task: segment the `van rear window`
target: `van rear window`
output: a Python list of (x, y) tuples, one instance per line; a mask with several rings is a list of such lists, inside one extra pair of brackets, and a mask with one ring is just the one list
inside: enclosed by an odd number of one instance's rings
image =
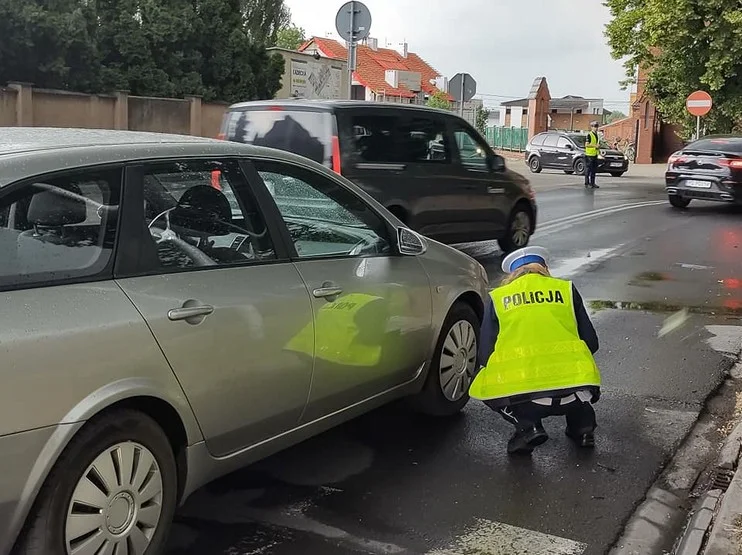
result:
[(226, 139), (232, 141), (274, 148), (294, 153), (331, 167), (333, 123), (331, 112), (315, 111), (260, 109), (250, 110), (227, 112), (222, 130)]

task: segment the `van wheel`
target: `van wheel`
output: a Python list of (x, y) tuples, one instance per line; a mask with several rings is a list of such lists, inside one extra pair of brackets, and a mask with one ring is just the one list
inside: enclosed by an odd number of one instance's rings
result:
[(476, 361), (478, 349), (480, 322), (471, 306), (462, 302), (458, 302), (453, 305), (442, 326), (423, 390), (411, 399), (414, 408), (423, 413), (433, 416), (451, 416), (461, 411), (469, 401), (469, 387), (476, 373)]
[(579, 159), (574, 162), (573, 169), (574, 167), (574, 173), (578, 175), (585, 175), (586, 171), (586, 164), (584, 159)]
[(163, 552), (176, 507), (177, 491), (177, 473), (174, 455), (167, 436), (151, 417), (132, 410), (120, 410), (102, 415), (86, 424), (72, 440), (54, 466), (39, 494), (17, 546), (17, 553), (25, 555), (68, 555), (79, 550), (89, 553), (125, 553), (140, 555)]
[(509, 253), (523, 247), (527, 246), (533, 231), (533, 219), (530, 210), (527, 209), (524, 204), (517, 204), (510, 216), (508, 226), (504, 237), (498, 240), (499, 247), (506, 253)]
[(542, 170), (542, 168), (540, 160), (537, 156), (533, 156), (529, 161), (529, 168), (532, 173), (540, 173)]

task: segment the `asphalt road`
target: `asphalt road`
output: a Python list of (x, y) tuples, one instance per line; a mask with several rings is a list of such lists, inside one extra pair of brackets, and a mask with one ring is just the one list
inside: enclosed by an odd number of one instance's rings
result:
[[(201, 489), (179, 512), (167, 555), (195, 555), (403, 553), (433, 555), (599, 554), (611, 547), (630, 514), (697, 417), (707, 396), (716, 388), (741, 343), (742, 278), (739, 261), (742, 250), (742, 211), (714, 204), (693, 203), (688, 211), (672, 210), (665, 200), (660, 179), (603, 178), (601, 190), (585, 191), (577, 178), (556, 174), (532, 176), (538, 195), (540, 227), (532, 243), (547, 247), (553, 255), (553, 273), (573, 280), (590, 304), (602, 344), (597, 359), (604, 375), (603, 397), (596, 407), (599, 423), (597, 449), (591, 453), (577, 451), (563, 436), (563, 422), (555, 419), (545, 422), (552, 439), (536, 451), (530, 460), (508, 458), (504, 449), (511, 431), (507, 424), (479, 402), (471, 402), (459, 418), (432, 421), (408, 413), (402, 405), (386, 407)], [(494, 243), (460, 245), (485, 265), (493, 282), (498, 281), (501, 255)], [(663, 338), (657, 335), (669, 316), (680, 307), (690, 308), (686, 322)]]

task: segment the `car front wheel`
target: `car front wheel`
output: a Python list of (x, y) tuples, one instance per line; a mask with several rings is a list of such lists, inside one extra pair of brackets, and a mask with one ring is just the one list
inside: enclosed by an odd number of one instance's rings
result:
[(534, 173), (540, 173), (542, 170), (542, 168), (540, 160), (537, 156), (533, 156), (530, 160), (529, 163), (529, 167), (531, 172)]
[(574, 162), (573, 169), (574, 169), (574, 173), (578, 175), (585, 175), (586, 171), (586, 164), (584, 160), (582, 159), (578, 159), (578, 160)]
[(127, 409), (109, 413), (88, 422), (70, 443), (56, 463), (40, 492), (19, 542), (18, 554), (28, 555), (116, 554), (143, 555), (163, 552), (176, 506), (177, 485), (175, 457), (167, 437), (154, 420), (139, 412)]
[(469, 401), (469, 387), (475, 375), (479, 336), (480, 322), (473, 309), (467, 303), (457, 302), (451, 309), (442, 326), (426, 381), (422, 391), (412, 399), (414, 407), (423, 413), (433, 416), (450, 416), (460, 412)]
[(507, 229), (504, 237), (498, 240), (498, 244), (503, 251), (507, 253), (527, 246), (533, 231), (533, 219), (531, 213), (522, 202), (516, 205), (510, 216)]

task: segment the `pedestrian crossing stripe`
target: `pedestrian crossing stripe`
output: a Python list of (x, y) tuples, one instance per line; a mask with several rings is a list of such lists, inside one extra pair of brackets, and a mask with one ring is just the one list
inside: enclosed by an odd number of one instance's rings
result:
[(431, 551), (427, 555), (582, 555), (587, 548), (586, 544), (564, 538), (513, 526), (502, 523), (479, 519), (477, 526), (458, 538), (450, 548)]

